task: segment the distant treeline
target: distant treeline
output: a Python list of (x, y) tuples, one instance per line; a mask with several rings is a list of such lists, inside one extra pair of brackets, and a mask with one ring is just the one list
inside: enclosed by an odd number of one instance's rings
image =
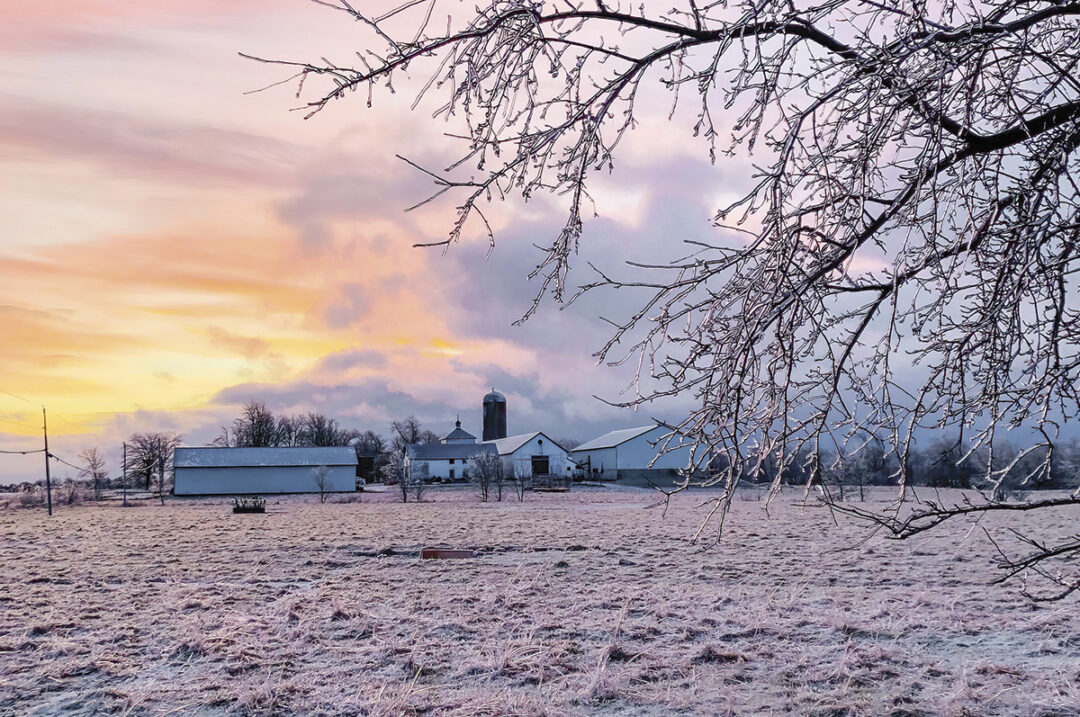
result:
[[(1002, 491), (1074, 488), (1080, 465), (1080, 439), (1073, 438), (1056, 444), (1052, 452), (1044, 446), (1022, 449), (1008, 443), (972, 448), (954, 439), (941, 439), (922, 449), (913, 449), (907, 459), (904, 472), (908, 485), (943, 488), (986, 489), (999, 480)], [(820, 480), (826, 484), (842, 486), (877, 486), (896, 485), (900, 471), (899, 459), (882, 441), (872, 440), (849, 454), (824, 455), (820, 463)], [(804, 450), (784, 469), (780, 478), (783, 484), (805, 484), (813, 479), (816, 468), (808, 450)], [(763, 460), (759, 471), (748, 469), (742, 477), (750, 482), (772, 482), (777, 476), (777, 461)]]

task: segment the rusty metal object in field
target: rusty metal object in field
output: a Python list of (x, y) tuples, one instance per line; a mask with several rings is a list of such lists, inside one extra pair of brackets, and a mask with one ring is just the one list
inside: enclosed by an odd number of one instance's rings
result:
[(475, 557), (474, 551), (466, 549), (445, 548), (435, 547), (426, 547), (421, 550), (421, 559), (465, 559)]

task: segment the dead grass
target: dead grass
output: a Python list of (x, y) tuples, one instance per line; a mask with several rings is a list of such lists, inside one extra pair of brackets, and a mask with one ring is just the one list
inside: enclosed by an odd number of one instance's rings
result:
[[(135, 511), (93, 506), (60, 510), (52, 520), (28, 510), (0, 513), (0, 715), (49, 714), (512, 714), (770, 714), (845, 715), (1080, 714), (1080, 608), (1076, 602), (1033, 607), (1011, 586), (991, 587), (993, 547), (963, 527), (901, 544), (866, 537), (866, 529), (781, 500), (766, 515), (749, 501), (733, 513), (725, 540), (710, 548), (687, 541), (701, 515), (692, 496), (681, 496), (663, 520), (649, 492), (598, 490), (530, 497), (525, 503), (480, 503), (467, 491), (431, 490), (425, 503), (395, 504), (393, 495), (365, 493), (363, 503), (318, 503), (316, 498), (271, 499), (265, 515), (233, 515), (227, 501), (176, 501)], [(419, 561), (419, 548), (436, 543), (477, 549), (474, 561)], [(1041, 516), (1034, 530), (1068, 532), (1077, 516), (1064, 512)]]

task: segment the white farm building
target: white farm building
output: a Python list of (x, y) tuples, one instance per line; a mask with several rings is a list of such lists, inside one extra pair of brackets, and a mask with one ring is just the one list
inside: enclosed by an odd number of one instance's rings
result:
[(179, 447), (175, 450), (174, 461), (175, 474), (174, 491), (175, 495), (227, 495), (304, 493), (319, 492), (315, 470), (323, 466), (326, 470), (326, 492), (351, 492), (356, 490), (356, 453), (352, 447)]
[(520, 477), (544, 475), (555, 475), (568, 477), (572, 474), (573, 465), (568, 453), (564, 448), (541, 432), (533, 432), (487, 441), (486, 444), (495, 446), (503, 462), (505, 474), (510, 477), (516, 476)]
[(490, 444), (477, 444), (475, 436), (462, 429), (460, 419), (455, 423), (455, 429), (437, 443), (418, 444), (412, 443), (406, 445), (404, 460), (405, 471), (411, 481), (424, 480), (456, 481), (468, 479), (468, 459), (483, 453), (494, 453), (495, 449)]
[(657, 423), (642, 427), (612, 431), (575, 448), (570, 452), (570, 456), (587, 476), (595, 479), (644, 484), (670, 484), (678, 478), (680, 471), (687, 469), (691, 452), (689, 441), (676, 436), (671, 439), (667, 452), (661, 453), (671, 429)]

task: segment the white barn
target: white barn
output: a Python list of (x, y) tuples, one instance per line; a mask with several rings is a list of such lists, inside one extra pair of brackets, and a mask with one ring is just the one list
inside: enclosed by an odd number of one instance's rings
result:
[(655, 483), (671, 483), (679, 476), (679, 471), (687, 468), (690, 458), (690, 441), (675, 435), (668, 447), (668, 452), (660, 453), (670, 429), (657, 423), (642, 427), (612, 431), (575, 448), (570, 452), (570, 456), (589, 478), (604, 480), (614, 480), (644, 484)]
[(541, 432), (532, 432), (484, 442), (495, 447), (503, 461), (505, 471), (507, 476), (551, 475), (570, 476), (574, 467), (568, 452), (556, 442)]
[(351, 492), (356, 490), (356, 453), (352, 447), (177, 447), (174, 457), (174, 494), (179, 495), (230, 495), (303, 493), (320, 492), (313, 473), (317, 467), (326, 466), (327, 492)]
[(475, 436), (462, 429), (460, 419), (455, 424), (455, 429), (437, 443), (419, 444), (406, 444), (404, 460), (405, 470), (411, 481), (422, 480), (458, 481), (468, 479), (468, 459), (483, 453), (495, 453), (494, 447), (487, 444), (477, 444)]

